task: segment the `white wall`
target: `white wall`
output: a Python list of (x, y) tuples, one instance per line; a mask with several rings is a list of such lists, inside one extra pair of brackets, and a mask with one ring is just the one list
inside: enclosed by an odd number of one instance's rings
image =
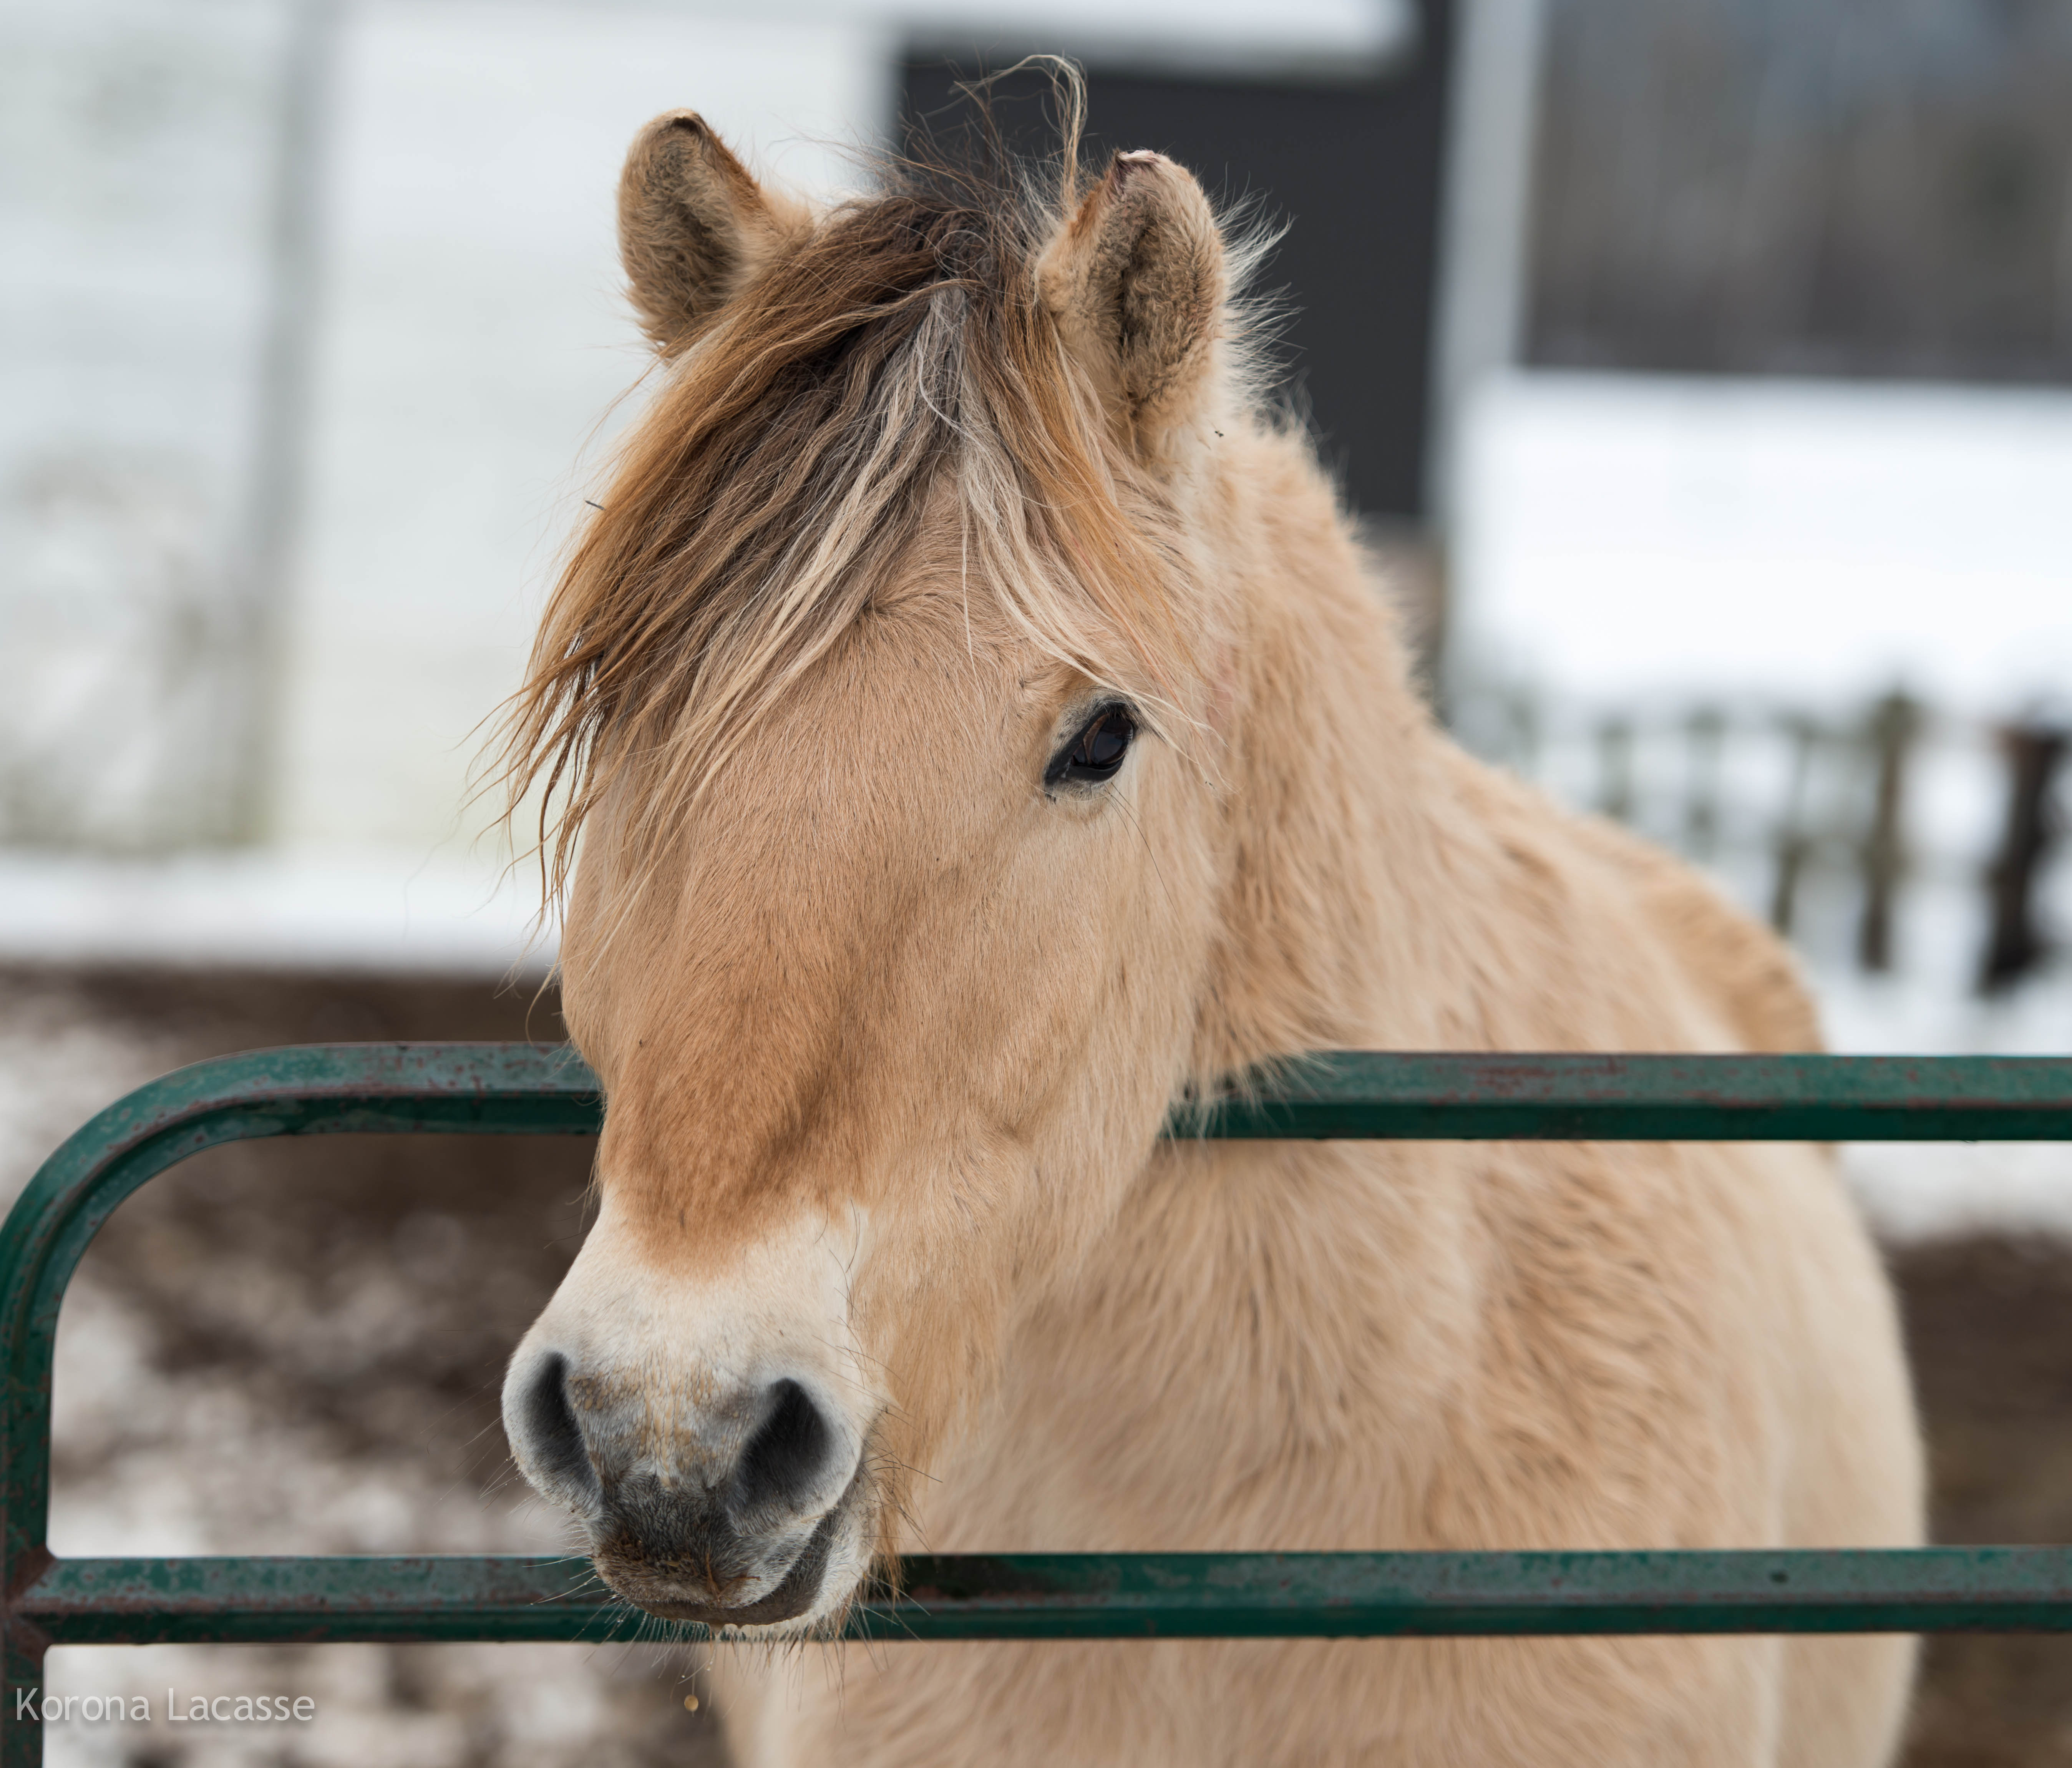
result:
[(142, 0), (0, 0), (0, 825), (26, 838), (141, 849), (223, 832), (236, 794), (236, 716), (224, 717), (244, 673), (220, 643), (251, 588), (243, 552), (261, 358), (281, 18), (269, 0), (201, 0), (179, 8)]
[(627, 140), (656, 111), (691, 102), (761, 166), (808, 189), (831, 190), (849, 171), (839, 146), (870, 140), (890, 109), (888, 45), (867, 25), (802, 26), (555, 7), (377, 4), (353, 13), (343, 50), (325, 230), (327, 273), (304, 560), (281, 663), (281, 734), (272, 826), (283, 844), (393, 848), (454, 860), (483, 818), (462, 816), (476, 726), (515, 685), (541, 598), (605, 440), (638, 400), (618, 404), (648, 360), (623, 305), (613, 231), (615, 180)]

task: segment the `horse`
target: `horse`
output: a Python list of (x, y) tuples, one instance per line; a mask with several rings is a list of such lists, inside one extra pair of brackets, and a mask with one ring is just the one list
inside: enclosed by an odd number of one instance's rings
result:
[(539, 805), (568, 1027), (606, 1096), (588, 1237), (508, 1366), (503, 1414), (518, 1468), (574, 1525), (602, 1582), (680, 1636), (715, 1638), (714, 1700), (741, 1764), (1533, 1764), (1535, 1768), (1868, 1768), (1892, 1758), (1906, 1716), (1915, 1642), (1893, 1636), (842, 1644), (844, 1616), (898, 1552), (1902, 1547), (1922, 1539), (1922, 1460), (1893, 1294), (1828, 1152), (1807, 1145), (1224, 1141), (1160, 1135), (1171, 1111), (1314, 1051), (1786, 1051), (1818, 1048), (1816, 1018), (1784, 948), (1675, 859), (1472, 759), (1446, 736), (1416, 684), (1395, 615), (1309, 438), (1272, 397), (1248, 281), (1260, 248), (1170, 158), (1137, 150), (1083, 168), (1076, 131), (1050, 160), (912, 155), (853, 199), (817, 206), (762, 184), (694, 112), (660, 116), (632, 144), (618, 195), (621, 252), (656, 380), (549, 601), (504, 752), (516, 802)]

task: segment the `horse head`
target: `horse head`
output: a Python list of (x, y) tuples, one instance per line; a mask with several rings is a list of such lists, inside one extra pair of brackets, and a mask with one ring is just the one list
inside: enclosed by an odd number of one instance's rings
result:
[(621, 251), (664, 379), (553, 598), (512, 730), (516, 779), (566, 791), (554, 854), (568, 881), (561, 960), (567, 1023), (606, 1091), (594, 1226), (565, 1280), (513, 1357), (503, 1406), (516, 1462), (537, 1490), (580, 1519), (601, 1576), (654, 1614), (729, 1627), (834, 1626), (894, 1536), (914, 1479), (987, 1390), (1002, 1330), (1100, 1236), (1199, 1061), (1232, 862), (1221, 783), (1233, 707), (1234, 609), (1211, 531), (1251, 413), (1230, 250), (1194, 179), (1157, 154), (1133, 153), (1041, 199), (962, 174), (903, 171), (882, 192), (819, 212), (765, 191), (695, 115), (660, 117), (635, 142), (621, 185)]

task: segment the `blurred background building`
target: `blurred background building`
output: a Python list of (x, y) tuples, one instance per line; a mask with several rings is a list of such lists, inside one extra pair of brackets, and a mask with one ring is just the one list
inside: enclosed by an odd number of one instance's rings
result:
[[(300, 1037), (519, 1034), (480, 1004), (502, 977), (540, 976), (553, 949), (472, 771), (584, 497), (645, 389), (612, 239), (614, 186), (627, 139), (656, 111), (695, 105), (765, 173), (832, 198), (914, 123), (953, 129), (956, 80), (1045, 50), (1085, 65), (1097, 146), (1165, 149), (1227, 203), (1287, 229), (1263, 284), (1281, 292), (1285, 397), (1309, 418), (1404, 603), (1439, 709), (1470, 746), (1686, 852), (1798, 944), (1840, 1048), (2066, 1051), (2072, 1028), (2072, 7), (2061, 0), (0, 0), (0, 1180), (18, 1186), (52, 1141), (122, 1087), (212, 1048)], [(236, 1211), (168, 1202), (80, 1277), (60, 1425), (60, 1545), (130, 1551), (422, 1548), (541, 1544), (512, 1507), (437, 1510), (403, 1421), (476, 1416), (398, 1350), (437, 1332), (483, 1383), (536, 1302), (522, 1282), (478, 1318), (448, 1318), (466, 1248), (530, 1271), (510, 1221), (581, 1185), (557, 1169), (520, 1182), (484, 1162), (470, 1203), (422, 1203), (416, 1177), (356, 1214), (343, 1176), (319, 1244), (338, 1299), (282, 1348), (278, 1248)], [(439, 1671), (336, 1684), (340, 1762), (674, 1761), (680, 1736), (610, 1720), (623, 1693), (539, 1656), (529, 1704), (503, 1702), (516, 1659), (487, 1650)], [(2072, 1226), (2072, 1165), (2048, 1148), (1857, 1151), (1854, 1173), (1888, 1236)], [(269, 1396), (302, 1437), (201, 1404), (271, 1357), (299, 1375)], [(191, 1471), (249, 1462), (274, 1491), (340, 1494), (320, 1523)], [(1913, 1759), (2041, 1762), (2072, 1733), (2070, 1708), (2033, 1727), (2041, 1751)], [(1031, 82), (1000, 88), (1009, 133), (1042, 140)], [(202, 1268), (217, 1273), (204, 1331), (191, 1301)], [(72, 1737), (51, 1759), (126, 1761)], [(1980, 1749), (1981, 1707), (1945, 1729)], [(361, 1396), (302, 1419), (309, 1392)]]
[[(2072, 1019), (1959, 1005), (2046, 975), (2067, 886), (2057, 849), (2072, 601), (2072, 15), (2062, 6), (1949, 0), (1302, 0), (1301, 4), (878, 0), (567, 6), (536, 0), (10, 0), (0, 10), (0, 946), (19, 956), (498, 969), (519, 960), (532, 904), (469, 779), (590, 474), (640, 393), (643, 356), (619, 301), (610, 197), (624, 141), (648, 113), (693, 101), (771, 173), (826, 197), (868, 176), (858, 154), (953, 114), (955, 78), (1042, 47), (1088, 68), (1097, 144), (1164, 147), (1227, 200), (1288, 228), (1266, 282), (1284, 292), (1288, 380), (1410, 604), (1445, 712), (1476, 746), (1689, 849), (1793, 929), (1835, 989), (1850, 1040), (2062, 1040)], [(1852, 980), (1868, 951), (1877, 973), (1934, 985), (1856, 1011)], [(1889, 693), (1908, 697), (1904, 754), (1883, 757), (1868, 723)], [(1837, 935), (1864, 890), (1890, 896), (1881, 940)], [(1002, 114), (1041, 116), (1009, 81)]]

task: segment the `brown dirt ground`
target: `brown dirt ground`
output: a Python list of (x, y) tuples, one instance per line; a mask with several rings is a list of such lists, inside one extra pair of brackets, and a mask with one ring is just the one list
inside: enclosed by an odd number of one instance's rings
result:
[[(2072, 1249), (2059, 1244), (1976, 1238), (1900, 1248), (1893, 1256), (1931, 1453), (1934, 1538), (1948, 1543), (2072, 1543)], [(1929, 1642), (1907, 1768), (2036, 1768), (2072, 1763), (2072, 1637), (1946, 1635)]]
[[(216, 1150), (158, 1181), (119, 1211), (88, 1256), (97, 1279), (126, 1293), (153, 1321), (162, 1367), (232, 1367), (267, 1413), (319, 1422), (344, 1446), (428, 1457), (457, 1485), (482, 1486), (504, 1460), (495, 1396), (502, 1361), (558, 1280), (579, 1240), (590, 1144), (564, 1138), (313, 1138)], [(2072, 1542), (2072, 1248), (1982, 1238), (1900, 1248), (1893, 1256), (1933, 1453), (1935, 1538), (1946, 1542)], [(98, 1014), (167, 1037), (187, 1059), (270, 1043), (407, 1038), (559, 1038), (555, 1004), (470, 982), (127, 973), (63, 979)], [(1934, 1640), (1927, 1652), (1908, 1768), (2036, 1768), (2072, 1763), (2072, 1638), (1982, 1636)], [(701, 1719), (687, 1730), (668, 1676), (656, 1677), (656, 1736), (676, 1763), (720, 1760)], [(383, 1314), (409, 1330), (353, 1333), (353, 1292), (378, 1268), (388, 1287)], [(409, 1651), (397, 1652), (397, 1697), (408, 1698)], [(260, 1276), (293, 1275), (290, 1304)]]

